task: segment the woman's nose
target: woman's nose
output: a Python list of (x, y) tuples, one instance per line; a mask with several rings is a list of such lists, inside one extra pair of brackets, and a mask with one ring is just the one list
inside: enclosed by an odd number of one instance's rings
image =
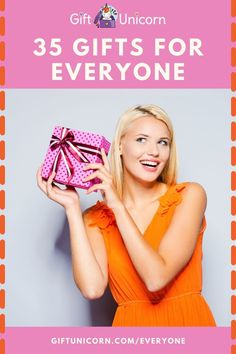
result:
[(147, 153), (150, 155), (157, 156), (159, 155), (159, 149), (157, 144), (155, 143), (151, 144), (150, 143), (148, 149)]

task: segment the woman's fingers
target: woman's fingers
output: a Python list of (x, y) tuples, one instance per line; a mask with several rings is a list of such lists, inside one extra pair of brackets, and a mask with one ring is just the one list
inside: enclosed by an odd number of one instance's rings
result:
[(106, 169), (110, 172), (110, 165), (106, 154), (104, 148), (102, 148), (101, 151), (103, 162)]
[[(55, 173), (52, 178), (52, 175), (49, 182), (43, 179), (41, 173), (42, 169), (42, 165), (37, 171), (36, 178), (37, 176), (37, 184), (40, 189), (47, 195), (48, 195), (48, 189), (47, 187), (48, 183), (51, 183), (52, 186), (53, 182), (54, 181), (52, 181), (55, 176)], [(62, 191), (58, 186), (54, 185), (53, 184), (53, 189), (58, 191)]]
[(37, 171), (37, 177), (38, 175), (41, 176), (42, 166), (40, 166)]
[(52, 184), (53, 180), (54, 176), (55, 178), (56, 173), (54, 170), (49, 177), (47, 181), (46, 186), (47, 195), (50, 199), (52, 197), (54, 193)]
[(86, 194), (89, 194), (95, 191), (100, 190), (104, 191), (105, 189), (105, 185), (103, 184), (96, 184), (94, 185), (88, 189), (86, 190)]
[(41, 175), (41, 168), (39, 168), (37, 172), (37, 179), (39, 188), (46, 194), (48, 198), (58, 203), (64, 207), (65, 208), (74, 204), (78, 203), (79, 199), (79, 196), (76, 190), (73, 186), (66, 186), (62, 189), (61, 187), (56, 185), (53, 181), (54, 178), (56, 174), (56, 171), (52, 172), (47, 181), (43, 180), (42, 176)]
[(102, 182), (94, 185), (87, 190), (85, 194), (89, 194), (94, 191), (100, 190), (102, 194), (103, 198), (105, 196), (105, 192), (111, 187), (112, 187), (112, 177), (110, 173), (110, 166), (104, 149), (102, 147), (101, 152), (102, 156), (103, 164), (99, 163), (90, 163), (84, 166), (83, 171), (90, 170), (95, 170), (95, 171), (85, 178), (84, 177), (83, 182), (87, 182), (90, 181), (95, 178), (99, 178)]
[(46, 194), (47, 194), (46, 187), (46, 183), (48, 183), (44, 180), (43, 179), (41, 175), (42, 167), (41, 165), (37, 171), (36, 177), (37, 179), (37, 184), (40, 189)]
[(40, 166), (37, 171), (36, 176), (38, 185), (40, 185), (43, 180), (41, 175), (42, 167), (43, 166)]
[[(100, 163), (90, 163), (86, 164), (83, 168), (84, 171), (91, 170), (99, 170), (101, 171), (108, 176), (110, 176), (110, 169), (108, 160), (104, 163), (106, 163), (106, 166)], [(104, 159), (106, 158), (105, 156)]]
[(83, 182), (86, 182), (91, 180), (95, 178), (99, 178), (100, 179), (104, 182), (105, 182), (109, 183), (111, 180), (111, 176), (104, 174), (103, 171), (100, 171), (98, 170), (92, 173), (88, 176), (83, 179)]
[(85, 171), (90, 170), (105, 170), (105, 168), (103, 164), (99, 163), (89, 163), (87, 164), (83, 167), (84, 172)]

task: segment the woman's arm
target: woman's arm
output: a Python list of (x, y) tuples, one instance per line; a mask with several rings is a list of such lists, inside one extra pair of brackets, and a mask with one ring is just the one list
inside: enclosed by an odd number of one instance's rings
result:
[(107, 267), (107, 259), (104, 241), (98, 228), (93, 228), (86, 226), (87, 222), (86, 213), (83, 221), (83, 218), (80, 206), (80, 202), (78, 194), (74, 188), (68, 188), (63, 190), (52, 184), (54, 173), (50, 176), (47, 182), (42, 179), (41, 175), (41, 171), (39, 168), (37, 175), (37, 180), (39, 188), (52, 200), (55, 201), (64, 207), (69, 224), (72, 261), (72, 266), (74, 278), (77, 285), (85, 297), (91, 299), (99, 298), (103, 294), (108, 282)]
[(204, 189), (198, 184), (190, 183), (182, 193), (183, 199), (181, 203), (176, 208), (170, 225), (165, 233), (157, 251), (153, 250), (143, 237), (126, 209), (122, 204), (113, 209), (116, 219), (117, 224), (127, 249), (134, 265), (149, 291), (157, 291), (161, 289), (169, 283), (189, 261), (193, 253), (202, 222), (206, 205), (206, 195)]
[(161, 289), (170, 282), (187, 263), (190, 259), (193, 253), (202, 222), (206, 206), (206, 195), (204, 190), (198, 183), (189, 183), (186, 188), (182, 193), (183, 200), (176, 208), (171, 223), (160, 244), (158, 250), (154, 250), (143, 237), (129, 213), (117, 195), (113, 183), (108, 161), (103, 150), (102, 152), (104, 165), (100, 164), (89, 164), (85, 169), (91, 168), (97, 170), (84, 180), (89, 180), (98, 176), (103, 182), (95, 185), (88, 190), (88, 194), (96, 189), (101, 191), (108, 206), (113, 210), (119, 230), (131, 259), (136, 269), (149, 291), (157, 291)]
[(85, 213), (84, 217), (82, 216), (79, 205), (75, 207), (66, 210), (66, 213), (69, 225), (72, 260), (72, 266), (74, 278), (76, 283), (83, 295), (85, 297), (89, 299), (95, 299), (102, 296), (107, 286), (108, 281), (107, 258), (105, 246), (102, 235), (99, 229), (95, 227), (89, 227), (87, 218)]

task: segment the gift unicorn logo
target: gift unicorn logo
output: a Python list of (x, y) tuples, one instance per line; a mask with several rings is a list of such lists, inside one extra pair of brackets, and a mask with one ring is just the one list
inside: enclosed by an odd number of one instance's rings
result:
[(102, 7), (101, 7), (94, 20), (94, 24), (99, 28), (115, 28), (116, 26), (116, 21), (118, 16), (118, 12), (117, 11), (113, 6), (107, 4), (107, 3)]

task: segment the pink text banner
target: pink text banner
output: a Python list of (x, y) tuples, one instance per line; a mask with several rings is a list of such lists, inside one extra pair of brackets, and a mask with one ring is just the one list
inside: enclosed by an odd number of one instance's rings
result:
[(169, 0), (163, 1), (148, 0), (140, 2), (114, 1), (106, 5), (104, 1), (90, 0), (85, 1), (75, 0), (66, 1), (44, 0), (38, 2), (26, 0), (18, 1), (8, 0), (6, 11), (6, 40), (7, 44), (6, 59), (6, 88), (13, 88), (201, 88), (229, 88), (230, 63), (229, 54), (230, 3), (222, 0), (217, 2), (210, 0), (187, 1), (189, 0), (173, 1)]
[(19, 353), (30, 354), (40, 354), (44, 353), (51, 354), (102, 354), (141, 354), (145, 353), (152, 354), (156, 353), (167, 354), (196, 354), (203, 353), (226, 354), (230, 353), (230, 329), (225, 327), (219, 327), (215, 328), (207, 327), (199, 327), (157, 328), (151, 327), (147, 328), (133, 328), (91, 327), (10, 327), (6, 329), (6, 353), (11, 354)]

